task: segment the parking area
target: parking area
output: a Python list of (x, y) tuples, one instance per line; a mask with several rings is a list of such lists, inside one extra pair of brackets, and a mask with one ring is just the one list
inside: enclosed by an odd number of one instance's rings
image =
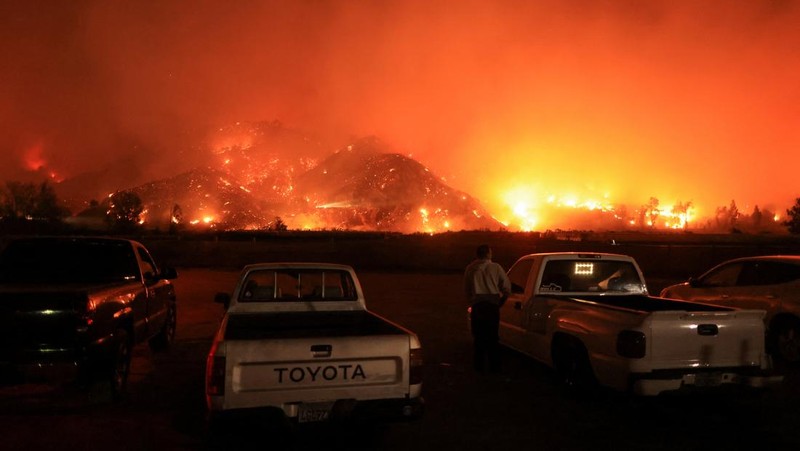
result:
[[(386, 423), (366, 421), (291, 427), (269, 423), (268, 419), (255, 415), (211, 438), (204, 428), (203, 378), (206, 353), (223, 308), (212, 302), (215, 292), (232, 290), (238, 272), (183, 268), (175, 282), (179, 300), (179, 324), (176, 345), (165, 354), (154, 354), (144, 345), (135, 350), (128, 398), (117, 404), (110, 403), (100, 388), (88, 392), (69, 387), (27, 386), (0, 390), (0, 428), (6, 449), (200, 449), (242, 447), (289, 449), (324, 448), (328, 449), (425, 450), (455, 449), (470, 450), (512, 449), (523, 446), (528, 449), (740, 449), (755, 446), (765, 449), (800, 449), (800, 382), (797, 370), (788, 370), (784, 384), (770, 391), (701, 393), (646, 399), (605, 392), (580, 397), (560, 389), (549, 369), (513, 352), (505, 352), (501, 375), (489, 378), (473, 374), (470, 363), (471, 341), (467, 328), (460, 274), (378, 273), (360, 274), (370, 309), (418, 333), (425, 349), (425, 384), (426, 412), (419, 421)], [(657, 283), (650, 282), (650, 291), (658, 293)]]

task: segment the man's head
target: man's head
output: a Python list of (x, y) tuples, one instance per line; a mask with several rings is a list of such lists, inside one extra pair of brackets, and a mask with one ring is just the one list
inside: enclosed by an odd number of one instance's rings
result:
[(485, 244), (484, 244), (477, 247), (476, 254), (477, 258), (482, 259), (491, 259), (492, 255), (492, 251), (489, 245)]

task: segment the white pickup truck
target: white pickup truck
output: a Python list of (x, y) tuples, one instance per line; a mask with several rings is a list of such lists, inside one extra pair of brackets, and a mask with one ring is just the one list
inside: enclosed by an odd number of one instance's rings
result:
[(642, 395), (656, 395), (690, 386), (701, 387), (740, 384), (760, 387), (780, 381), (782, 377), (772, 375), (770, 361), (765, 353), (763, 310), (742, 310), (649, 296), (642, 272), (632, 257), (617, 254), (568, 252), (532, 254), (521, 257), (508, 271), (513, 291), (501, 309), (500, 336), (501, 344), (519, 351), (553, 367), (563, 382), (570, 386), (588, 386), (596, 384)]
[(245, 266), (232, 295), (218, 293), (215, 301), (225, 303), (227, 308), (207, 358), (206, 377), (206, 399), (211, 421), (239, 412), (262, 408), (283, 414), (283, 418), (302, 423), (361, 415), (401, 418), (416, 418), (422, 413), (422, 363), (421, 344), (416, 334), (368, 310), (359, 280), (351, 266), (322, 263), (263, 263)]

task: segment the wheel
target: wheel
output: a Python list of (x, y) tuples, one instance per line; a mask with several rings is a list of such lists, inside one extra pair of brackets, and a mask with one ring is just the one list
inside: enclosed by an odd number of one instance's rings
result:
[(553, 344), (553, 363), (560, 382), (567, 388), (572, 391), (583, 391), (591, 389), (597, 384), (588, 358), (588, 354), (582, 344), (575, 340), (562, 338)]
[(794, 364), (800, 362), (800, 320), (793, 318), (785, 318), (777, 321), (770, 329), (770, 335), (768, 341), (773, 358), (783, 363)]
[(109, 377), (112, 400), (119, 401), (124, 395), (126, 391), (132, 356), (132, 345), (131, 338), (127, 330), (123, 329), (117, 329), (114, 334), (115, 346), (110, 359), (109, 372)]
[(167, 349), (172, 343), (176, 334), (177, 324), (177, 312), (175, 303), (170, 303), (167, 312), (167, 316), (164, 324), (161, 330), (154, 336), (148, 342), (151, 349), (155, 351), (161, 351)]

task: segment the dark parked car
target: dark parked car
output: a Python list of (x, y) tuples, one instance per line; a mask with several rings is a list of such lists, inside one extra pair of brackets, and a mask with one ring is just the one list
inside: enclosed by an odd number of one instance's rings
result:
[(687, 282), (667, 287), (661, 292), (661, 297), (666, 297), (741, 308), (766, 310), (767, 347), (775, 360), (791, 363), (800, 363), (800, 256), (780, 255), (746, 257), (727, 261), (716, 266), (697, 278), (690, 278)]

